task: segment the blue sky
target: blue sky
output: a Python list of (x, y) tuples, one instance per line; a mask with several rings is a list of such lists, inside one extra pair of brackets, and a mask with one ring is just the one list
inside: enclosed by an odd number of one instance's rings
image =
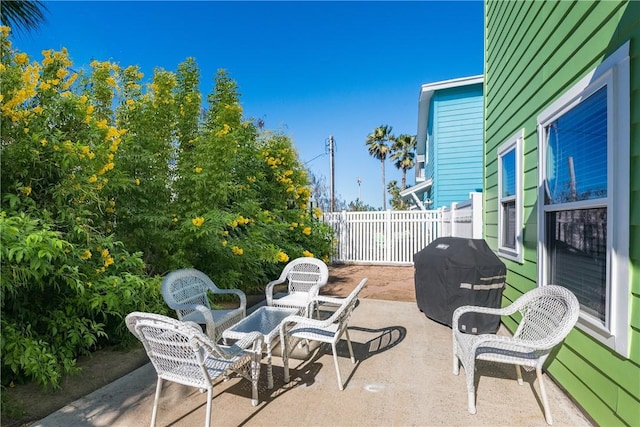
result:
[[(173, 72), (188, 57), (195, 57), (201, 71), (201, 88), (204, 95), (211, 92), (216, 71), (223, 67), (238, 84), (245, 117), (263, 118), (266, 128), (284, 132), (294, 140), (300, 158), (315, 175), (324, 177), (329, 185), (330, 160), (326, 147), (330, 134), (335, 138), (335, 184), (337, 196), (348, 202), (361, 196), (363, 202), (376, 207), (382, 207), (380, 162), (369, 155), (365, 143), (366, 137), (375, 127), (385, 124), (392, 126), (394, 134), (416, 134), (418, 97), (421, 84), (480, 74), (483, 70), (483, 5), (482, 1), (340, 2), (198, 1), (194, 2), (146, 1), (137, 2), (57, 1), (48, 3), (47, 23), (31, 35), (13, 34), (14, 46), (39, 61), (43, 49), (67, 47), (76, 68), (84, 67), (93, 59), (114, 61), (123, 66), (139, 65), (148, 79), (156, 66)], [(400, 181), (400, 172), (387, 160), (386, 179)], [(408, 172), (408, 184), (414, 184), (413, 170)]]

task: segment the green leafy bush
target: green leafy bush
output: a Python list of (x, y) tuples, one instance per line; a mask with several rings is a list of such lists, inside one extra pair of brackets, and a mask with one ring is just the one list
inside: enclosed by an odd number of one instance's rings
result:
[(33, 379), (43, 385), (57, 386), (64, 374), (74, 372), (76, 357), (107, 344), (123, 344), (133, 339), (122, 319), (133, 310), (169, 313), (160, 293), (161, 276), (176, 268), (195, 267), (207, 273), (219, 286), (240, 288), (248, 293), (260, 293), (291, 258), (311, 255), (328, 261), (332, 246), (331, 229), (319, 219), (322, 213), (307, 210), (310, 193), (308, 176), (289, 136), (256, 128), (250, 120), (244, 120), (236, 83), (222, 70), (215, 77), (215, 87), (204, 108), (199, 90), (200, 75), (194, 59), (188, 59), (174, 72), (156, 69), (146, 84), (137, 66), (122, 67), (112, 62), (93, 61), (86, 73), (76, 73), (66, 51), (43, 51), (40, 62), (12, 48), (7, 27), (1, 27), (0, 98), (1, 121), (0, 183), (2, 203), (0, 215), (0, 283), (2, 384)]
[(45, 51), (42, 63), (30, 62), (25, 54), (14, 52), (3, 28), (1, 42), (2, 56), (0, 75), (2, 79), (1, 165), (2, 210), (0, 214), (0, 287), (2, 374), (2, 385), (32, 379), (43, 385), (57, 386), (65, 373), (75, 372), (75, 358), (103, 345), (132, 339), (123, 323), (124, 315), (133, 310), (168, 312), (159, 293), (159, 279), (147, 278), (140, 253), (129, 253), (107, 228), (106, 221), (113, 204), (105, 190), (110, 178), (117, 177), (113, 161), (123, 130), (107, 124), (98, 111), (87, 95), (69, 91), (78, 76), (70, 71), (70, 62), (65, 52)]

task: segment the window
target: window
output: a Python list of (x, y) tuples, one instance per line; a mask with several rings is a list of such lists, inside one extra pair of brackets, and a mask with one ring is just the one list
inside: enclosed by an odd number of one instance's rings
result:
[(498, 189), (499, 193), (498, 222), (498, 254), (518, 262), (522, 262), (523, 251), (522, 246), (522, 210), (521, 205), (522, 191), (522, 155), (523, 131), (520, 131), (498, 148)]
[(557, 284), (572, 290), (580, 302), (581, 312), (578, 324), (580, 328), (624, 356), (628, 357), (629, 345), (629, 265), (628, 261), (629, 241), (629, 210), (630, 100), (628, 43), (626, 43), (538, 116), (539, 189), (538, 214), (539, 281), (542, 285)]

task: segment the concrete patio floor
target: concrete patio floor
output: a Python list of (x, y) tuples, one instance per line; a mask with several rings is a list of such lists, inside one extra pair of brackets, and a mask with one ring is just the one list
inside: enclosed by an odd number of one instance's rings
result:
[[(351, 317), (349, 329), (356, 357), (356, 365), (350, 362), (346, 344), (343, 340), (338, 347), (340, 369), (346, 385), (343, 391), (338, 390), (335, 370), (329, 347), (321, 347), (307, 360), (291, 360), (291, 382), (283, 385), (283, 369), (280, 357), (273, 357), (274, 389), (266, 389), (266, 367), (262, 365), (258, 407), (251, 406), (251, 387), (248, 381), (235, 376), (214, 386), (212, 426), (535, 426), (546, 426), (535, 373), (523, 371), (525, 383), (521, 387), (515, 379), (515, 370), (512, 366), (484, 363), (478, 364), (477, 387), (477, 415), (468, 414), (464, 369), (459, 376), (452, 375), (451, 329), (429, 319), (420, 312), (415, 303), (362, 299)], [(156, 379), (155, 371), (150, 363), (31, 425), (36, 426), (147, 426), (150, 422)], [(165, 382), (159, 405), (157, 426), (184, 426), (203, 425), (205, 416), (206, 395), (193, 388)], [(593, 425), (562, 391), (547, 377), (545, 382), (555, 426), (588, 426)]]

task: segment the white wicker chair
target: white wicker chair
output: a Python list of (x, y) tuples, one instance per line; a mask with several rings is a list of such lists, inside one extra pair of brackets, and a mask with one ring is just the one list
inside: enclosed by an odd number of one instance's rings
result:
[[(246, 295), (238, 289), (219, 289), (205, 273), (195, 269), (182, 269), (171, 272), (162, 280), (162, 295), (168, 306), (176, 311), (179, 320), (190, 321), (206, 326), (206, 333), (213, 340), (217, 342), (224, 330), (243, 319), (246, 314)], [(239, 300), (239, 307), (232, 309), (212, 309), (206, 292), (217, 294), (225, 294), (236, 295)]]
[(226, 376), (231, 370), (252, 381), (252, 403), (255, 407), (258, 403), (258, 384), (260, 367), (262, 336), (258, 333), (250, 334), (230, 347), (218, 345), (207, 337), (196, 323), (185, 322), (157, 314), (132, 312), (126, 318), (127, 327), (143, 344), (149, 358), (157, 373), (158, 377), (151, 421), (151, 426), (155, 425), (159, 398), (161, 393), (163, 379), (181, 384), (207, 390), (207, 401), (205, 427), (210, 425), (213, 382), (222, 375)]
[[(329, 273), (327, 265), (321, 260), (309, 257), (301, 257), (293, 260), (285, 266), (279, 278), (268, 283), (265, 290), (267, 303), (268, 306), (272, 306), (298, 308), (303, 315), (310, 316), (313, 309), (313, 300), (319, 293), (319, 289), (327, 283)], [(288, 283), (288, 291), (286, 296), (275, 299), (273, 294), (275, 285)]]
[(356, 363), (347, 327), (349, 319), (357, 303), (358, 294), (366, 284), (368, 279), (364, 278), (347, 298), (336, 298), (324, 296), (316, 296), (315, 301), (338, 306), (334, 313), (326, 320), (313, 319), (296, 315), (285, 318), (280, 325), (280, 336), (282, 348), (282, 354), (284, 369), (284, 380), (286, 384), (289, 380), (289, 372), (288, 359), (296, 344), (301, 340), (322, 342), (331, 344), (339, 389), (343, 391), (343, 384), (339, 368), (336, 347), (343, 334), (345, 335), (352, 363)]
[[(461, 306), (454, 311), (452, 319), (453, 343), (453, 374), (459, 375), (459, 361), (465, 369), (468, 394), (468, 411), (472, 414), (476, 414), (474, 376), (476, 359), (505, 363), (515, 365), (518, 382), (523, 384), (520, 366), (530, 369), (535, 368), (539, 384), (541, 397), (547, 423), (552, 425), (552, 419), (542, 377), (542, 367), (552, 349), (566, 337), (576, 323), (579, 313), (579, 304), (576, 296), (564, 287), (548, 285), (527, 292), (507, 307), (500, 309), (470, 306)], [(489, 334), (474, 335), (461, 332), (458, 328), (459, 319), (464, 314), (470, 312), (483, 313), (507, 316), (519, 311), (523, 316), (516, 331), (512, 337)]]

